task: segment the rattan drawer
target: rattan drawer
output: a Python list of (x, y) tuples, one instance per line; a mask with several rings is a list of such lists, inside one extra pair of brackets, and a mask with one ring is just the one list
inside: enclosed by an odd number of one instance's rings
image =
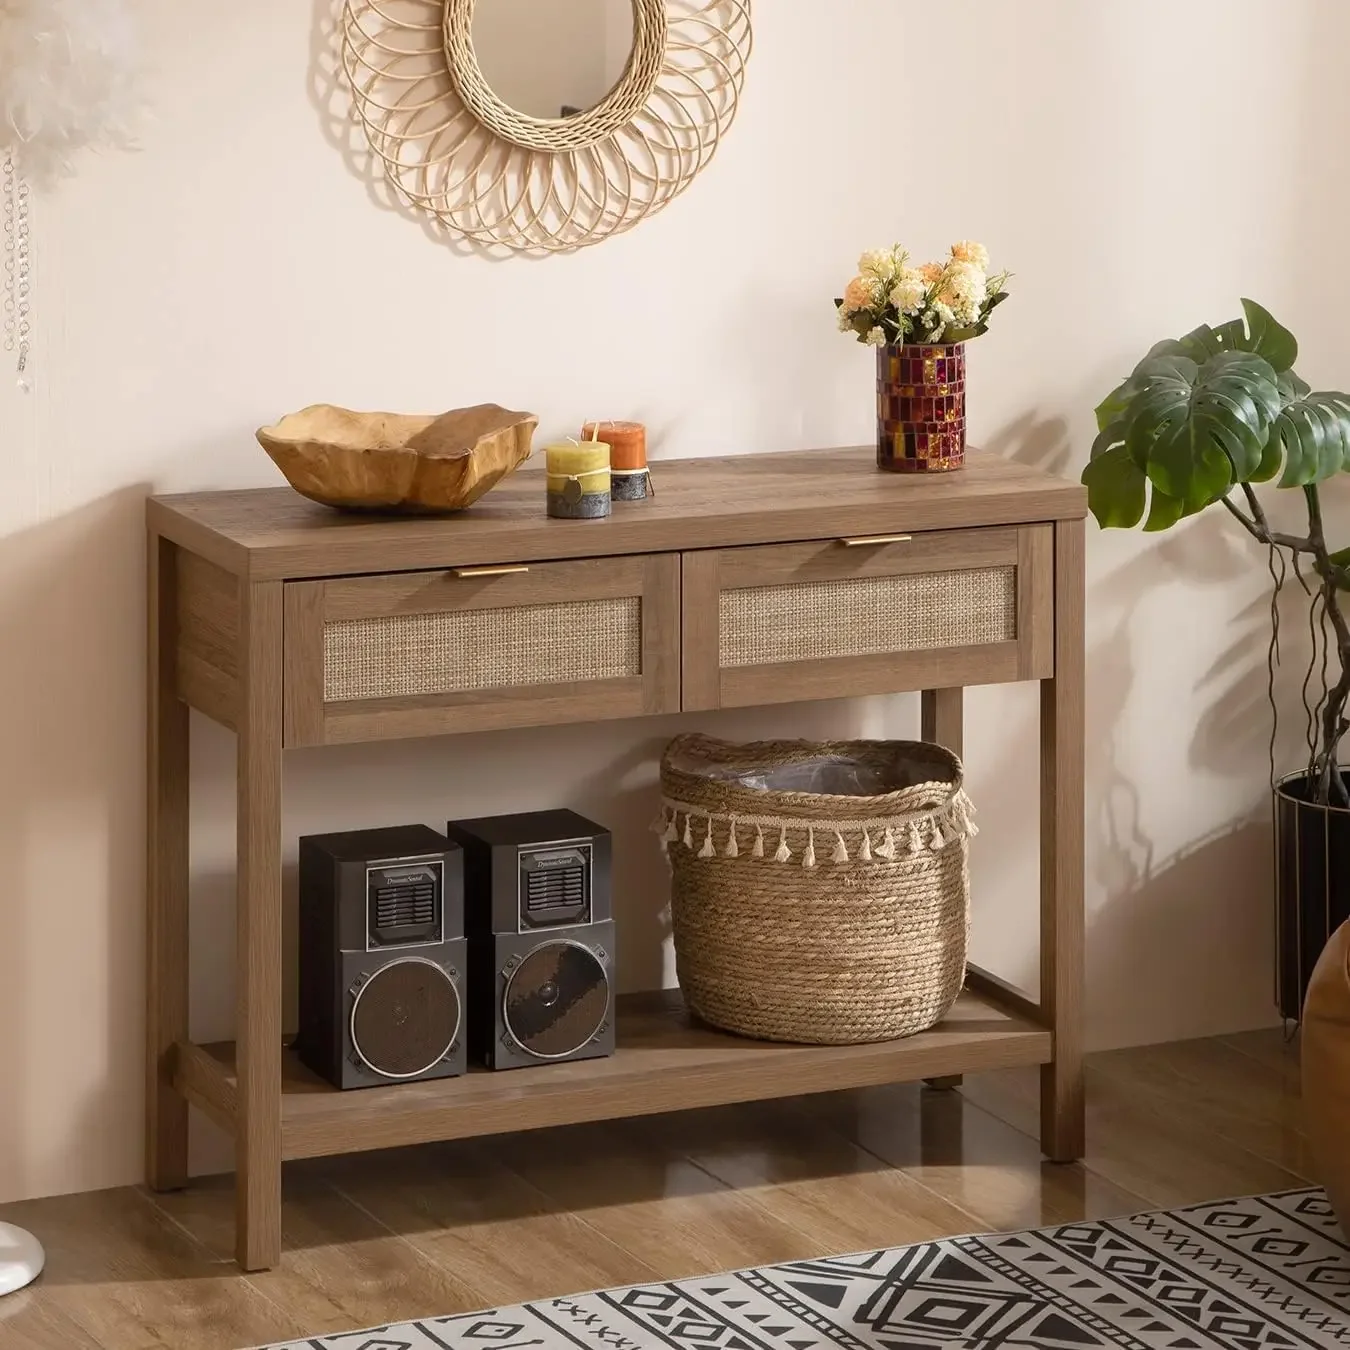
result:
[(663, 555), (401, 573), (285, 585), (285, 744), (306, 745), (673, 712), (679, 708), (679, 555)]
[(687, 709), (731, 707), (816, 698), (1042, 678), (1052, 674), (1052, 527), (1041, 525), (927, 533), (708, 551), (683, 554), (683, 706)]

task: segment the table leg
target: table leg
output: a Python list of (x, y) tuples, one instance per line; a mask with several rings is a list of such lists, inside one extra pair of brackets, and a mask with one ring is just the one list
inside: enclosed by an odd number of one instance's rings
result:
[(174, 1043), (188, 1037), (189, 980), (188, 949), (189, 712), (176, 689), (177, 621), (177, 546), (157, 535), (150, 535), (148, 553), (148, 727), (147, 804), (147, 971), (146, 1178), (153, 1190), (179, 1189), (187, 1182), (188, 1106), (172, 1087)]
[(282, 690), (282, 582), (241, 582), (241, 701), (238, 731), (237, 1057), (237, 1255), (244, 1270), (267, 1269), (279, 1261), (281, 1244), (281, 1052), (282, 1020), (281, 933)]
[[(921, 694), (921, 740), (944, 746), (960, 758), (963, 752), (963, 688), (953, 688), (924, 690)], [(960, 1074), (925, 1079), (925, 1086), (938, 1090), (951, 1090), (961, 1086), (964, 1078)]]
[(921, 696), (921, 739), (944, 746), (960, 758), (963, 753), (963, 688), (923, 690)]
[(1082, 1050), (1084, 911), (1084, 602), (1084, 521), (1058, 522), (1055, 527), (1054, 676), (1041, 684), (1041, 1004), (1053, 1034), (1053, 1061), (1042, 1068), (1042, 1149), (1054, 1161), (1072, 1161), (1083, 1156), (1085, 1131)]

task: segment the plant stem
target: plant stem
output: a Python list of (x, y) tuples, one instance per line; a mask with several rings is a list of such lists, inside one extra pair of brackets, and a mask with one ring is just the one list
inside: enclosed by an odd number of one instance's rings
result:
[(1242, 484), (1252, 512), (1250, 519), (1227, 497), (1222, 498), (1222, 503), (1253, 537), (1264, 544), (1273, 544), (1288, 549), (1296, 556), (1303, 553), (1315, 553), (1314, 540), (1310, 537), (1301, 537), (1271, 530), (1263, 509), (1248, 484)]
[(1317, 486), (1312, 484), (1304, 489), (1309, 518), (1309, 536), (1314, 545), (1314, 556), (1321, 581), (1325, 610), (1335, 630), (1340, 676), (1328, 693), (1322, 712), (1321, 744), (1318, 759), (1317, 801), (1350, 808), (1350, 798), (1339, 767), (1339, 744), (1350, 724), (1345, 717), (1345, 707), (1350, 694), (1350, 627), (1342, 611), (1336, 566), (1332, 564), (1326, 547), (1320, 497)]
[(1319, 493), (1316, 484), (1304, 488), (1309, 524), (1308, 534), (1302, 537), (1273, 530), (1250, 484), (1241, 485), (1251, 515), (1247, 515), (1227, 497), (1222, 499), (1225, 507), (1252, 537), (1269, 546), (1287, 548), (1306, 591), (1310, 588), (1297, 567), (1301, 554), (1312, 558), (1326, 614), (1334, 628), (1340, 676), (1325, 693), (1312, 763), (1314, 799), (1323, 804), (1350, 808), (1350, 795), (1339, 765), (1339, 745), (1350, 725), (1344, 713), (1350, 697), (1350, 626), (1341, 607), (1341, 585), (1348, 580), (1346, 569), (1332, 562), (1327, 548)]

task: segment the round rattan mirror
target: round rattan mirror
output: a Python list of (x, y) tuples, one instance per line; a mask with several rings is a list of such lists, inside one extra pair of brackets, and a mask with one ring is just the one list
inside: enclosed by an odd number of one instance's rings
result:
[(459, 96), (480, 122), (504, 139), (524, 147), (549, 152), (587, 148), (625, 126), (646, 103), (659, 75), (667, 37), (665, 0), (447, 0), (445, 28), (447, 63)]
[(450, 232), (491, 248), (543, 252), (580, 248), (629, 228), (670, 201), (705, 167), (734, 118), (751, 46), (750, 0), (344, 0), (341, 59), (359, 123), (391, 186), (404, 201), (430, 215)]

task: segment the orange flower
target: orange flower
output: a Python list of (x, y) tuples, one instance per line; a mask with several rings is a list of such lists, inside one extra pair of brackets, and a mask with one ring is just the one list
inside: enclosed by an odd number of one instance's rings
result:
[(843, 308), (845, 312), (852, 313), (873, 307), (877, 298), (877, 284), (874, 279), (858, 275), (848, 282), (843, 295)]
[(980, 243), (969, 240), (962, 240), (952, 245), (951, 252), (954, 259), (961, 262), (972, 263), (983, 270), (987, 270), (989, 263), (989, 254), (986, 248)]
[(931, 285), (940, 278), (944, 270), (942, 264), (935, 262), (929, 262), (922, 265), (918, 270), (920, 275), (926, 284)]

